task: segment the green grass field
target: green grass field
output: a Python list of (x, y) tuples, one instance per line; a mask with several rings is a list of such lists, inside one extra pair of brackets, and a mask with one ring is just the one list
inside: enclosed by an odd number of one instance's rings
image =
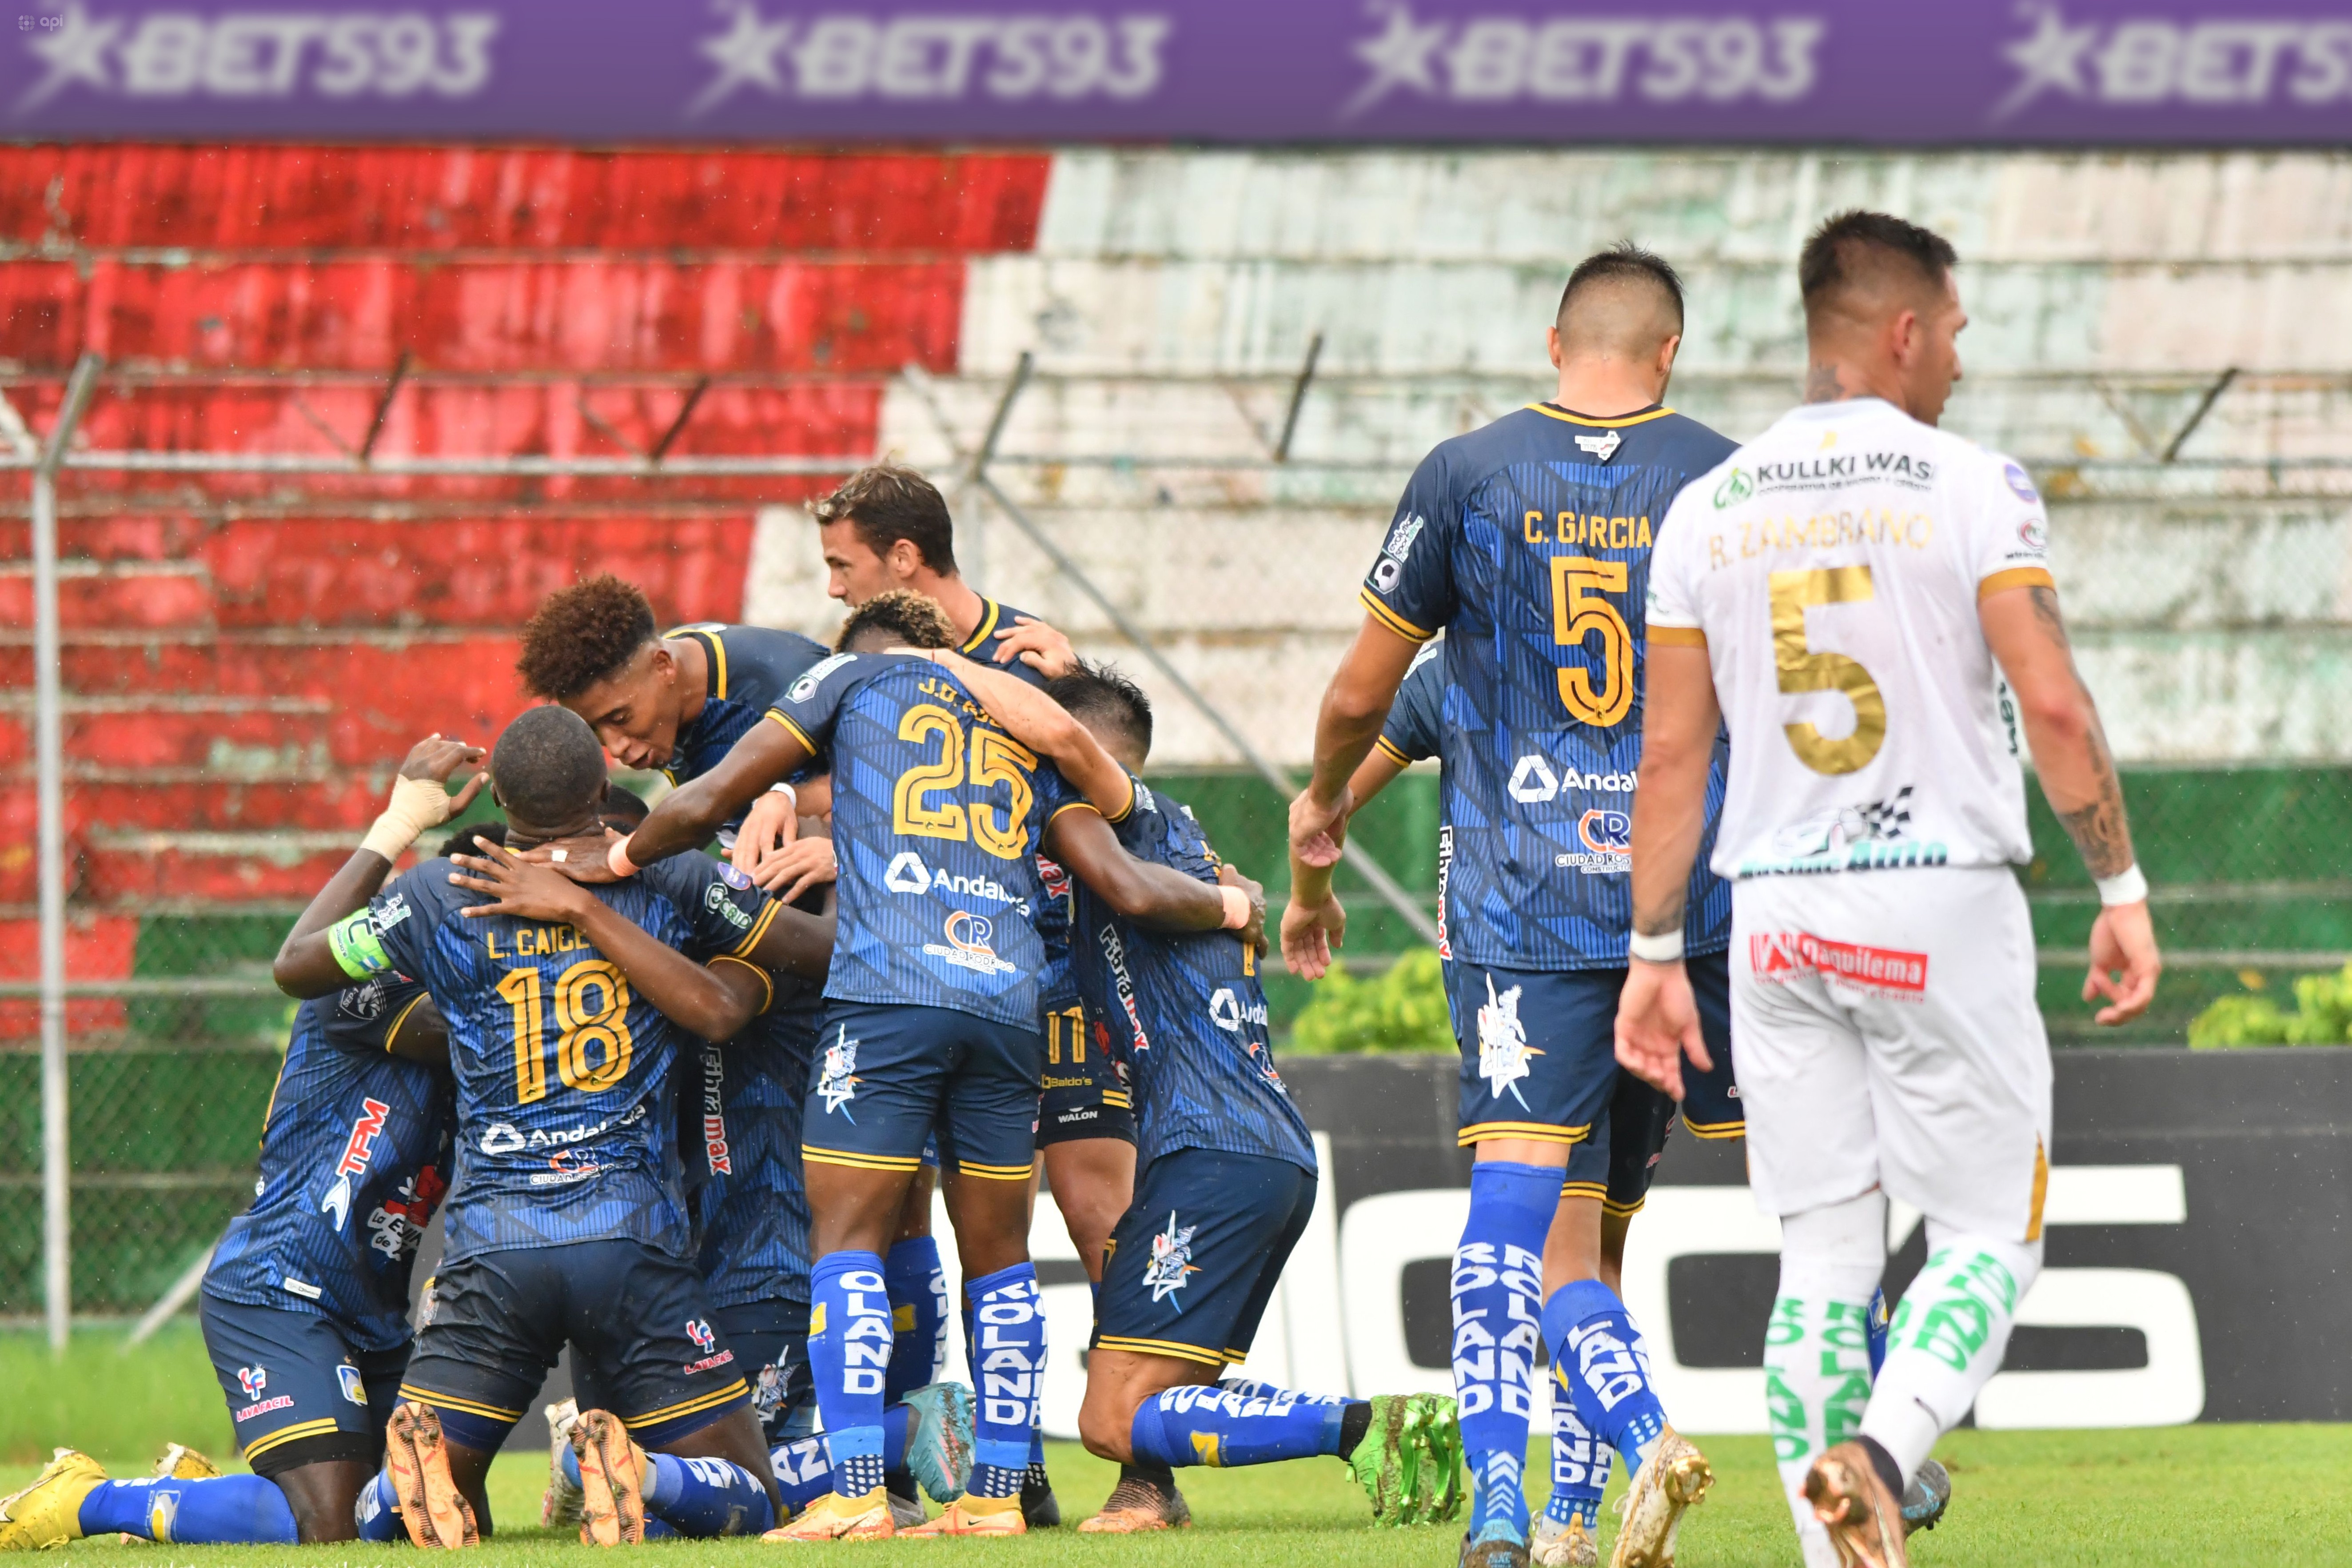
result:
[[(1957, 1498), (1945, 1526), (1914, 1544), (1916, 1563), (1967, 1568), (2078, 1563), (2110, 1568), (2352, 1563), (2352, 1426), (2206, 1426), (2130, 1431), (1953, 1434), (1937, 1451), (1954, 1474)], [(1453, 1563), (1458, 1535), (1441, 1529), (1376, 1531), (1363, 1527), (1364, 1503), (1336, 1463), (1324, 1459), (1237, 1472), (1190, 1470), (1181, 1477), (1198, 1524), (1181, 1534), (1125, 1540), (1081, 1538), (1067, 1531), (1013, 1542), (883, 1543), (839, 1548), (877, 1564), (945, 1554), (1046, 1565), (1106, 1562), (1244, 1568), (1381, 1568)], [(220, 1455), (227, 1422), (193, 1325), (177, 1326), (127, 1358), (98, 1334), (80, 1341), (62, 1370), (27, 1335), (0, 1334), (0, 1492), (21, 1486), (51, 1444), (69, 1441), (103, 1459), (118, 1475), (142, 1475), (164, 1441), (188, 1441)], [(1706, 1439), (1719, 1482), (1683, 1531), (1681, 1568), (1761, 1568), (1795, 1563), (1794, 1540), (1763, 1438)], [(492, 1474), (492, 1510), (504, 1528), (480, 1556), (487, 1568), (583, 1561), (586, 1550), (535, 1528), (543, 1459), (502, 1459)], [(123, 1545), (81, 1542), (72, 1552), (125, 1567), (307, 1563), (361, 1568), (392, 1556), (341, 1546), (316, 1549)], [(1116, 1472), (1072, 1446), (1054, 1445), (1049, 1459), (1067, 1516), (1074, 1521), (1105, 1495)], [(777, 1550), (754, 1542), (667, 1543), (646, 1549), (692, 1564), (760, 1562)]]

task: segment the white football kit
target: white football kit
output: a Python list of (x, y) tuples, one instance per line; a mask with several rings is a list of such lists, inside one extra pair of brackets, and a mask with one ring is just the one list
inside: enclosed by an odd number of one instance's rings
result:
[(2039, 1240), (2051, 1118), (2051, 1065), (2039, 1011), (2033, 932), (2011, 866), (2031, 858), (2017, 736), (1977, 614), (1981, 596), (2017, 586), (2047, 585), (2045, 509), (2022, 467), (1872, 398), (1801, 406), (1679, 496), (1658, 534), (1647, 614), (1653, 644), (1704, 643), (1733, 744), (1714, 868), (1734, 881), (1733, 1014), (1753, 1188), (1765, 1211), (1786, 1216), (1858, 1196), (1875, 1185), (1949, 1226), (2023, 1243)]

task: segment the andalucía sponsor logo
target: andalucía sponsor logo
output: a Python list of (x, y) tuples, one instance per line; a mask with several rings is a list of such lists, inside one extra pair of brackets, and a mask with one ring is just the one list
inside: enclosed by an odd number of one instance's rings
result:
[(2179, 104), (2207, 108), (2326, 105), (2352, 99), (2352, 16), (2264, 16), (2218, 5), (2205, 18), (2129, 17), (2111, 22), (2069, 22), (2062, 5), (2029, 0), (2018, 9), (2031, 31), (2001, 47), (2001, 56), (2017, 73), (2014, 86), (1991, 111), (1997, 121), (2052, 98), (2126, 109)]
[(328, 100), (468, 99), (479, 94), (493, 79), (492, 47), (501, 18), (483, 10), (325, 13), (318, 10), (237, 9), (208, 18), (176, 8), (144, 15), (97, 15), (70, 0), (58, 12), (19, 19), (25, 47), (45, 70), (14, 106), (19, 115), (37, 109), (70, 88), (132, 99), (262, 100), (312, 97)]
[(1402, 89), (1424, 98), (1467, 103), (1549, 102), (1561, 104), (1793, 102), (1806, 99), (1817, 82), (1816, 51), (1827, 30), (1822, 19), (1800, 14), (1772, 16), (1662, 15), (1562, 15), (1549, 11), (1484, 14), (1460, 20), (1419, 21), (1409, 0), (1372, 0), (1368, 11), (1381, 23), (1378, 34), (1353, 42), (1350, 50), (1368, 74), (1341, 117), (1360, 115)]
[(1748, 939), (1751, 970), (1759, 980), (1780, 984), (1804, 974), (1819, 974), (1847, 985), (1906, 1000), (1917, 1000), (1925, 994), (1929, 961), (1927, 954), (1832, 941), (1803, 932), (1752, 933)]
[(876, 100), (908, 103), (1132, 101), (1150, 97), (1162, 83), (1162, 49), (1175, 28), (1171, 16), (1157, 12), (1041, 11), (998, 16), (846, 7), (813, 16), (767, 17), (756, 0), (720, 0), (714, 9), (728, 20), (721, 29), (696, 40), (695, 48), (713, 74), (686, 112), (702, 115), (748, 88), (771, 98), (838, 102)]

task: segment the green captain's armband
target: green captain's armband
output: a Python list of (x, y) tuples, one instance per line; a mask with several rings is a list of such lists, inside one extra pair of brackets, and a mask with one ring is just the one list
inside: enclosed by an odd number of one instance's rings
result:
[(330, 927), (327, 933), (332, 954), (344, 973), (354, 980), (363, 980), (387, 971), (393, 967), (379, 938), (371, 911), (363, 909)]

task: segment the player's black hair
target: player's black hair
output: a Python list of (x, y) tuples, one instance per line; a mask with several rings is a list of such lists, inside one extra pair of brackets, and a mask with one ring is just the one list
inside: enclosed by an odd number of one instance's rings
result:
[(1135, 744), (1140, 754), (1148, 756), (1154, 733), (1151, 702), (1142, 689), (1115, 666), (1080, 660), (1075, 670), (1048, 683), (1046, 693), (1082, 724), (1108, 726)]
[(502, 820), (487, 820), (464, 825), (454, 830), (443, 846), (443, 855), (477, 854), (480, 846), (504, 846), (508, 825)]
[(1809, 317), (1838, 301), (1842, 295), (1889, 264), (1911, 269), (1918, 280), (1939, 290), (1958, 258), (1954, 246), (1933, 231), (1887, 214), (1853, 208), (1831, 216), (1807, 239), (1798, 265), (1801, 293)]
[(953, 526), (946, 502), (938, 489), (915, 468), (886, 461), (852, 473), (832, 494), (809, 503), (809, 512), (821, 525), (846, 518), (861, 541), (878, 554), (885, 553), (900, 539), (911, 542), (927, 568), (942, 575), (956, 575), (958, 569), (953, 552)]
[(836, 651), (849, 651), (856, 641), (865, 640), (878, 647), (902, 646), (921, 648), (954, 648), (961, 640), (944, 609), (934, 599), (911, 590), (895, 589), (875, 595), (853, 610), (841, 629), (835, 643)]
[(608, 779), (599, 813), (608, 825), (632, 829), (650, 816), (650, 807), (635, 793)]
[(1580, 292), (1593, 285), (1619, 282), (1646, 282), (1658, 289), (1670, 304), (1676, 331), (1680, 331), (1685, 312), (1684, 287), (1678, 273), (1664, 258), (1627, 239), (1587, 258), (1573, 270), (1561, 296), (1556, 317), (1556, 326), (1564, 334), (1568, 333), (1571, 303)]
[(488, 766), (499, 800), (509, 815), (539, 826), (568, 821), (600, 800), (607, 782), (604, 751), (585, 721), (567, 709), (551, 705), (527, 709), (508, 726), (494, 744)]
[(625, 668), (637, 651), (658, 637), (653, 607), (641, 588), (605, 573), (551, 595), (524, 625), (517, 668), (528, 691), (545, 699), (566, 703)]

